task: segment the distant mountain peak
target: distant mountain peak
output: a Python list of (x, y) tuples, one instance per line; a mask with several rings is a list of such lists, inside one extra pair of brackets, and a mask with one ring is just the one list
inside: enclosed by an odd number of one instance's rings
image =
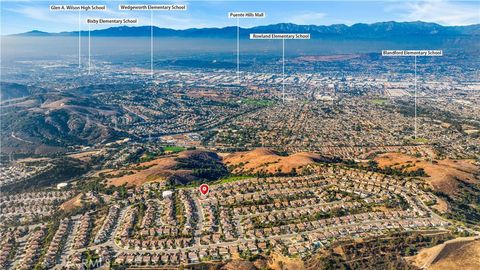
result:
[(19, 34), (18, 35), (35, 36), (47, 36), (52, 34), (50, 33), (38, 30), (33, 30), (25, 33)]

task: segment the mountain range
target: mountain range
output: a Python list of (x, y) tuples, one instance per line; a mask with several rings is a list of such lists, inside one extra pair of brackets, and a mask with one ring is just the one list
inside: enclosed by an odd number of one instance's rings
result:
[[(369, 24), (360, 23), (349, 26), (342, 24), (337, 24), (328, 26), (308, 25), (300, 25), (289, 23), (282, 23), (263, 26), (258, 26), (250, 28), (240, 28), (240, 38), (248, 38), (250, 33), (310, 33), (312, 39), (319, 38), (379, 38), (415, 36), (420, 37), (463, 37), (474, 36), (475, 38), (480, 37), (480, 24), (464, 26), (444, 26), (437, 24), (418, 21), (414, 22), (396, 22), (392, 21)], [(178, 30), (153, 26), (153, 30), (154, 36), (163, 37), (208, 38), (236, 38), (236, 34), (237, 28), (233, 26), (218, 28), (194, 28), (182, 30)], [(120, 26), (97, 30), (91, 30), (90, 36), (107, 37), (135, 37), (150, 36), (151, 30), (150, 26)], [(51, 33), (35, 30), (28, 32), (15, 35), (17, 36), (78, 36), (78, 31)], [(81, 31), (80, 34), (84, 36), (88, 35), (88, 31)]]

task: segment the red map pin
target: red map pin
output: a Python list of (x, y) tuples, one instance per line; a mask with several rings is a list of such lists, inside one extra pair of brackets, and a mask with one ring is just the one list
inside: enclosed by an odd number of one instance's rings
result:
[(207, 184), (204, 184), (200, 185), (199, 189), (202, 194), (205, 195), (209, 192), (209, 186)]

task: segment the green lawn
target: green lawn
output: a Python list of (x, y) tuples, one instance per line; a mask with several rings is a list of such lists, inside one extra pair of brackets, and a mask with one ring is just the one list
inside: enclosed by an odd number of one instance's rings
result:
[(163, 151), (165, 152), (169, 152), (176, 153), (186, 150), (185, 148), (177, 146), (165, 146), (167, 147), (163, 147)]
[[(204, 182), (206, 183), (211, 186), (211, 185), (215, 185), (224, 184), (241, 180), (250, 178), (254, 178), (254, 176), (242, 175), (240, 176), (231, 176), (224, 178), (211, 182)], [(177, 189), (196, 188), (197, 188), (204, 183), (199, 182), (195, 182), (187, 185), (180, 185), (176, 186)]]
[(387, 103), (387, 99), (372, 99), (369, 101), (373, 104), (378, 105), (385, 105)]
[(266, 100), (248, 99), (242, 99), (241, 102), (247, 105), (252, 105), (254, 106), (265, 107), (271, 106), (275, 103), (271, 100)]
[(426, 138), (416, 138), (418, 139), (414, 139), (415, 144), (416, 143), (420, 143), (424, 144), (429, 142), (430, 141)]
[(223, 184), (224, 184), (241, 180), (251, 178), (253, 178), (253, 176), (243, 175), (239, 176), (231, 176), (221, 179), (218, 180), (211, 183), (212, 185)]

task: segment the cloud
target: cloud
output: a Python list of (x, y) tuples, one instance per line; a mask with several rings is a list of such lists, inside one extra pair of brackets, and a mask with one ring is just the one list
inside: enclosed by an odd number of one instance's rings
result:
[(29, 18), (37, 20), (54, 22), (56, 19), (56, 17), (51, 15), (47, 9), (41, 9), (37, 7), (33, 6), (19, 6), (15, 8), (7, 8), (3, 9), (6, 11), (17, 13)]
[(480, 7), (477, 2), (469, 3), (464, 2), (464, 3), (453, 2), (442, 0), (430, 0), (432, 1), (418, 2), (408, 2), (391, 6), (386, 11), (400, 11), (400, 20), (411, 21), (421, 21), (438, 23), (444, 25), (467, 25), (480, 23)]
[(321, 20), (325, 18), (326, 14), (325, 13), (317, 12), (307, 12), (300, 14), (292, 17), (288, 19), (289, 22), (297, 24), (320, 24)]

